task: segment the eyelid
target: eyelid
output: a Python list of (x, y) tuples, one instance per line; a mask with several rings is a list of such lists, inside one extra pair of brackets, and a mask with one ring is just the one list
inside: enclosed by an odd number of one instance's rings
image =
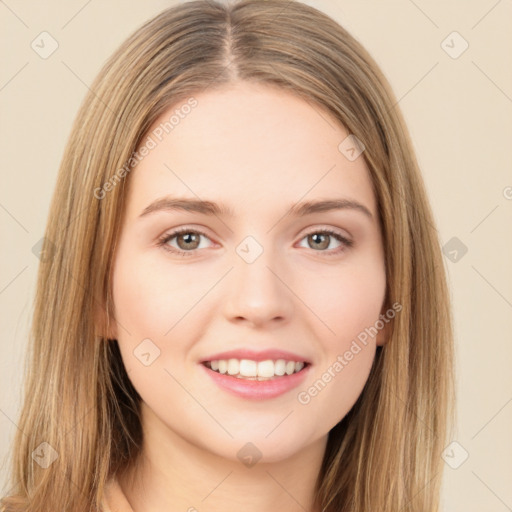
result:
[(310, 249), (315, 253), (322, 254), (327, 257), (336, 256), (340, 255), (347, 250), (354, 246), (354, 242), (351, 236), (347, 236), (341, 232), (337, 229), (332, 227), (321, 227), (315, 226), (301, 237), (299, 241), (301, 241), (306, 237), (312, 234), (326, 234), (336, 239), (342, 244), (340, 248), (323, 251), (315, 251), (314, 249)]
[(351, 235), (345, 230), (331, 226), (327, 225), (317, 225), (312, 226), (310, 230), (308, 227), (306, 233), (302, 236), (306, 236), (313, 233), (319, 233), (326, 232), (335, 234), (349, 241), (353, 241)]
[(194, 227), (187, 226), (183, 226), (172, 230), (163, 234), (162, 236), (158, 237), (157, 245), (167, 251), (171, 253), (176, 254), (187, 256), (191, 256), (195, 254), (198, 250), (198, 249), (187, 251), (180, 250), (180, 249), (168, 246), (168, 242), (183, 233), (187, 233), (192, 232), (200, 235), (211, 240), (211, 238), (206, 232), (201, 229)]
[[(354, 243), (351, 236), (346, 236), (337, 228), (316, 225), (311, 227), (300, 237), (299, 242), (311, 234), (326, 234), (335, 238), (342, 244), (342, 247), (334, 250), (324, 251), (311, 249), (311, 251), (321, 254), (323, 253), (327, 256), (334, 256), (339, 254), (348, 248), (352, 247)], [(210, 236), (203, 230), (197, 227), (183, 226), (165, 233), (158, 238), (158, 245), (169, 252), (185, 256), (193, 256), (200, 249), (194, 249), (189, 251), (185, 251), (172, 247), (171, 249), (168, 245), (168, 242), (181, 234), (190, 232), (198, 234), (212, 241)]]

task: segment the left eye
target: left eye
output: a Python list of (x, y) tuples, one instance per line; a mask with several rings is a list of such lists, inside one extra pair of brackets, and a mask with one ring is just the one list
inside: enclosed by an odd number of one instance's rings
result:
[(301, 240), (306, 240), (309, 246), (313, 248), (316, 251), (325, 252), (324, 249), (328, 249), (333, 239), (339, 242), (338, 247), (333, 249), (340, 249), (334, 252), (339, 252), (339, 250), (343, 250), (344, 247), (351, 247), (353, 243), (349, 240), (336, 232), (328, 230), (324, 230), (320, 231), (316, 231), (308, 234)]

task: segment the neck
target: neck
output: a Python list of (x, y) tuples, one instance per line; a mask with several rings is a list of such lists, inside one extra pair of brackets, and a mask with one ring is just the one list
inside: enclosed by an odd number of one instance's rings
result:
[(320, 470), (327, 440), (327, 436), (313, 442), (288, 458), (274, 462), (258, 462), (252, 466), (243, 464), (236, 458), (232, 460), (220, 456), (205, 448), (193, 445), (163, 424), (152, 424), (151, 435), (145, 435), (142, 449), (137, 460), (118, 477), (120, 485), (134, 512), (196, 512), (212, 510), (255, 512), (267, 512), (284, 509), (288, 512), (314, 512), (314, 495), (316, 480)]

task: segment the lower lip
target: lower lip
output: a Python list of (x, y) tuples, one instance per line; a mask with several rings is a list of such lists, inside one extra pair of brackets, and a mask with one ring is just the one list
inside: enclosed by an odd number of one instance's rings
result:
[(303, 381), (311, 366), (310, 363), (300, 371), (291, 375), (279, 376), (265, 381), (252, 380), (234, 377), (227, 374), (221, 374), (208, 368), (204, 364), (199, 364), (203, 369), (218, 386), (236, 396), (248, 399), (258, 399), (260, 400), (273, 398), (281, 395), (291, 390), (296, 387)]

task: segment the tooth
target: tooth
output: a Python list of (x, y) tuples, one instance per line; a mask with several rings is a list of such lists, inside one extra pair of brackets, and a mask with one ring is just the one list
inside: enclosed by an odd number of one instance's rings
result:
[(282, 359), (279, 359), (275, 361), (274, 366), (274, 374), (278, 376), (281, 376), (285, 374), (286, 368), (286, 361)]
[(257, 375), (257, 365), (256, 361), (249, 360), (245, 359), (244, 359), (240, 361), (239, 370), (239, 372), (242, 376), (247, 377), (256, 377)]
[(288, 361), (286, 364), (286, 374), (289, 375), (293, 374), (295, 370), (295, 362), (291, 361)]
[(224, 374), (227, 372), (227, 367), (228, 365), (227, 360), (219, 360), (219, 370), (218, 368), (219, 373)]
[(279, 359), (275, 361), (271, 360), (267, 360), (259, 362), (247, 359), (238, 359), (232, 358), (228, 360), (213, 360), (209, 362), (209, 366), (212, 370), (222, 374), (228, 374), (240, 378), (244, 378), (262, 380), (268, 380), (277, 376), (291, 375), (301, 370), (306, 364), (302, 362), (288, 361), (283, 359)]
[(230, 375), (235, 375), (239, 373), (240, 363), (238, 359), (229, 359), (228, 362), (227, 369), (227, 373)]
[(258, 372), (257, 372), (259, 377), (269, 377), (269, 378), (274, 376), (274, 362), (271, 360), (264, 360), (266, 361), (262, 361), (258, 362)]

